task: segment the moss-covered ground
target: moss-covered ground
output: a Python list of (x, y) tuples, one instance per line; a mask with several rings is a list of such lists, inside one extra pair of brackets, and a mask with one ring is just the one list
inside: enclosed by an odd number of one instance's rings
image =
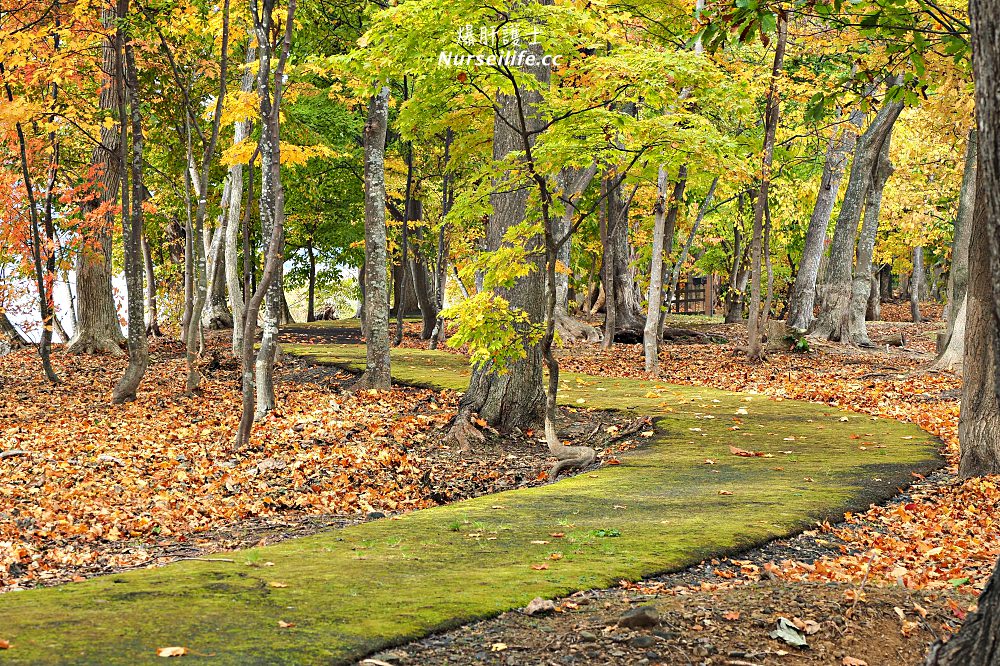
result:
[[(940, 466), (934, 440), (914, 426), (839, 411), (825, 406), (652, 382), (567, 374), (563, 378), (560, 401), (583, 407), (629, 410), (656, 417), (656, 430), (647, 447), (621, 458), (622, 463), (547, 485), (483, 497), (225, 556), (235, 562), (188, 561), (51, 588), (0, 595), (0, 636), (13, 645), (0, 653), (0, 664), (155, 664), (157, 647), (184, 646), (191, 651), (184, 660), (217, 664), (326, 664), (348, 662), (370, 652), (438, 629), (522, 606), (536, 596), (551, 597), (687, 566), (709, 556), (739, 550), (892, 496), (916, 472)], [(401, 382), (461, 389), (470, 374), (462, 356), (401, 348), (393, 351), (393, 374)], [(284, 350), (322, 362), (357, 368), (365, 351), (356, 345), (290, 345)], [(767, 453), (768, 457), (739, 457), (729, 447)]]

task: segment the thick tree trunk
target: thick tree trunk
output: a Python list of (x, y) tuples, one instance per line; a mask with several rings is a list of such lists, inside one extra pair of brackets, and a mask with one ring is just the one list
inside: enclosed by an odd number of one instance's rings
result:
[(810, 333), (832, 341), (851, 342), (850, 332), (853, 267), (858, 227), (866, 197), (871, 186), (873, 169), (887, 137), (902, 109), (902, 102), (886, 102), (867, 129), (858, 140), (847, 188), (841, 207), (830, 248), (828, 267), (821, 286), (821, 312), (810, 329)]
[(866, 310), (865, 317), (866, 321), (879, 321), (881, 318), (880, 308), (881, 304), (881, 295), (880, 291), (881, 283), (879, 276), (881, 272), (880, 268), (873, 273), (871, 281), (871, 288)]
[(835, 131), (828, 144), (820, 187), (804, 240), (803, 252), (796, 276), (789, 305), (788, 325), (805, 331), (812, 323), (818, 274), (828, 234), (828, 228), (845, 170), (848, 155), (853, 152), (857, 137), (857, 131), (863, 121), (863, 115), (860, 111), (851, 114), (851, 123), (841, 132)]
[(932, 369), (953, 371), (958, 373), (962, 372), (965, 350), (965, 335), (967, 312), (967, 298), (963, 300), (957, 310), (951, 333), (947, 337), (943, 351), (931, 366)]
[(747, 356), (750, 361), (760, 361), (764, 356), (763, 339), (764, 330), (769, 312), (761, 310), (761, 263), (763, 226), (766, 209), (768, 205), (768, 196), (776, 132), (779, 119), (779, 106), (777, 82), (781, 75), (787, 39), (787, 19), (783, 12), (778, 15), (778, 34), (765, 111), (765, 130), (758, 196), (754, 209), (754, 217), (751, 247), (751, 272), (750, 283), (751, 293), (748, 322), (748, 349)]
[(951, 264), (949, 270), (945, 316), (947, 323), (947, 335), (950, 336), (958, 315), (958, 305), (964, 302), (969, 276), (969, 268), (968, 259), (972, 217), (975, 205), (976, 191), (977, 134), (975, 129), (971, 129), (968, 134), (966, 156), (957, 214), (954, 223)]
[[(99, 228), (96, 220), (89, 220), (88, 228), (94, 230), (85, 235), (78, 255), (76, 274), (78, 310), (74, 337), (67, 346), (67, 351), (74, 353), (107, 353), (117, 356), (123, 356), (120, 346), (124, 341), (112, 291), (111, 247), (112, 243), (111, 232), (113, 221), (110, 214), (106, 214)], [(121, 177), (121, 165), (116, 153), (120, 150), (120, 137), (117, 128), (102, 126), (100, 133), (101, 141), (92, 149), (91, 164), (101, 172), (100, 187), (96, 188), (93, 197), (82, 204), (83, 219), (92, 218), (102, 205), (112, 205), (117, 201)], [(114, 73), (122, 66), (121, 59), (110, 34), (118, 20), (115, 9), (109, 8), (102, 11), (102, 23), (109, 34), (102, 43), (102, 84), (98, 107), (103, 111), (114, 110), (121, 92)]]
[(609, 228), (609, 241), (611, 245), (613, 262), (615, 307), (615, 330), (628, 329), (639, 330), (644, 322), (642, 303), (643, 299), (639, 288), (634, 259), (634, 252), (629, 237), (629, 221), (630, 197), (626, 198), (622, 190), (622, 178), (616, 175), (609, 185), (613, 190), (607, 199)]
[(389, 88), (384, 87), (371, 100), (364, 132), (365, 227), (364, 303), (365, 310), (364, 327), (366, 342), (366, 371), (354, 385), (355, 389), (388, 389), (391, 384), (391, 371), (388, 323), (389, 319), (388, 298), (387, 252), (384, 154), (388, 116)]
[[(462, 397), (451, 435), (464, 448), (483, 437), (470, 421), (476, 414), (502, 433), (539, 421), (546, 401), (543, 385), (543, 360), (540, 345), (527, 345), (524, 357), (508, 365), (500, 375), (489, 362), (474, 369), (468, 389)], [(513, 151), (526, 151), (523, 132), (531, 132), (527, 147), (532, 146), (544, 120), (537, 115), (537, 105), (541, 99), (539, 91), (520, 88), (515, 95), (500, 95), (497, 104), (498, 109), (494, 124), (493, 157), (497, 162)], [(486, 251), (496, 251), (503, 243), (503, 236), (509, 228), (523, 222), (526, 216), (530, 184), (519, 182), (514, 187), (509, 174), (496, 179), (491, 199), (492, 209), (486, 235)], [(528, 259), (536, 264), (538, 270), (520, 279), (509, 289), (500, 290), (512, 308), (519, 309), (527, 315), (530, 327), (542, 325), (546, 305), (544, 300), (545, 264), (536, 254)], [(539, 64), (528, 69), (546, 88), (550, 78), (549, 67)], [(531, 242), (537, 246), (540, 240), (536, 238)], [(554, 283), (551, 288), (554, 306)], [(522, 335), (528, 331), (517, 331)]]
[(19, 330), (13, 324), (9, 319), (4, 311), (0, 308), (0, 356), (8, 354), (15, 350), (28, 346), (30, 343)]
[(881, 207), (883, 193), (887, 180), (894, 171), (890, 160), (891, 128), (886, 137), (873, 168), (871, 183), (866, 195), (862, 226), (859, 234), (851, 290), (850, 319), (849, 328), (851, 342), (862, 347), (874, 347), (867, 334), (866, 317), (869, 308), (873, 277), (872, 263)]
[[(125, 63), (124, 79), (129, 108), (130, 132), (132, 155), (129, 172), (131, 184), (131, 204), (124, 188), (122, 199), (122, 223), (125, 276), (128, 295), (128, 365), (123, 376), (113, 391), (112, 402), (116, 405), (135, 400), (138, 388), (147, 369), (149, 359), (145, 326), (143, 280), (144, 261), (142, 249), (143, 235), (143, 145), (142, 124), (136, 67), (132, 45), (130, 41), (124, 45)], [(124, 131), (125, 105), (124, 100), (120, 105)], [(122, 162), (125, 157), (124, 140), (122, 146)]]

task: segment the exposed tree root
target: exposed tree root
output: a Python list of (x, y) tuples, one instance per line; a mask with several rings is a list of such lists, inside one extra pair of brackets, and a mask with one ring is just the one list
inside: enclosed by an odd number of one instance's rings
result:
[(557, 461), (550, 470), (549, 477), (554, 480), (561, 471), (571, 469), (584, 469), (596, 460), (596, 452), (593, 448), (585, 446), (568, 446), (560, 442), (553, 423), (547, 419), (545, 426), (545, 434), (550, 454), (556, 457)]
[(66, 349), (69, 353), (80, 354), (99, 354), (104, 353), (118, 357), (124, 357), (126, 354), (121, 348), (118, 340), (108, 337), (101, 337), (91, 334), (84, 334), (84, 335), (76, 337), (67, 345)]
[(452, 445), (458, 445), (461, 451), (467, 452), (472, 450), (475, 446), (483, 444), (486, 440), (485, 435), (476, 426), (472, 421), (473, 413), (460, 410), (455, 419), (452, 426), (445, 438), (445, 443)]
[(602, 334), (597, 328), (580, 320), (563, 313), (557, 313), (555, 317), (555, 324), (557, 333), (564, 343), (572, 341), (581, 341), (589, 343), (599, 343), (602, 339)]

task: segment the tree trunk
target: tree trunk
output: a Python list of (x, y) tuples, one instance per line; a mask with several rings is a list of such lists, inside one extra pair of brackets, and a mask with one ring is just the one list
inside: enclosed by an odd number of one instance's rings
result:
[(820, 187), (805, 237), (803, 251), (796, 276), (789, 305), (788, 325), (805, 331), (812, 322), (819, 268), (828, 235), (828, 228), (845, 170), (848, 155), (853, 151), (857, 140), (857, 130), (863, 121), (863, 114), (859, 111), (851, 114), (851, 123), (840, 134), (835, 130), (828, 144)]
[(734, 238), (733, 265), (730, 272), (728, 289), (725, 299), (725, 312), (724, 321), (728, 324), (733, 324), (741, 322), (743, 318), (744, 299), (748, 278), (748, 273), (746, 265), (747, 254), (746, 249), (743, 245), (743, 235), (738, 226), (734, 226)]
[[(271, 63), (272, 59), (271, 35), (274, 22), (273, 12), (276, 0), (250, 0), (251, 12), (259, 54), (257, 85), (261, 124), (261, 130), (258, 144), (261, 160), (260, 216), (262, 227), (270, 230), (261, 280), (247, 303), (243, 337), (242, 398), (242, 412), (235, 442), (237, 450), (244, 449), (249, 445), (253, 422), (257, 413), (256, 407), (255, 378), (258, 382), (263, 376), (270, 381), (273, 371), (273, 355), (266, 354), (263, 343), (257, 359), (254, 358), (254, 342), (257, 318), (265, 295), (273, 294), (271, 287), (280, 279), (284, 241), (284, 193), (280, 177), (280, 107), (284, 83), (284, 69), (291, 46), (296, 0), (289, 0), (283, 24), (284, 30), (277, 62), (272, 75)], [(277, 332), (273, 319), (266, 318), (264, 336), (270, 335), (272, 341)]]
[(776, 48), (767, 97), (764, 126), (765, 132), (758, 197), (754, 209), (754, 217), (751, 250), (751, 272), (750, 283), (751, 293), (748, 323), (748, 360), (757, 362), (764, 356), (763, 341), (764, 326), (768, 313), (761, 311), (761, 264), (763, 225), (767, 205), (773, 155), (777, 127), (779, 120), (779, 106), (777, 82), (781, 75), (787, 39), (787, 18), (782, 11), (778, 16)]
[(629, 219), (630, 197), (626, 198), (622, 191), (622, 177), (616, 174), (610, 184), (612, 190), (607, 199), (608, 209), (609, 239), (612, 250), (614, 280), (615, 312), (615, 330), (628, 329), (638, 330), (642, 327), (644, 320), (641, 295), (634, 263), (634, 251), (629, 240)]
[(312, 322), (316, 321), (315, 308), (316, 266), (316, 260), (311, 238), (307, 243), (306, 247), (308, 260), (307, 307), (306, 322)]
[(976, 187), (977, 134), (975, 129), (971, 129), (968, 134), (965, 167), (961, 186), (958, 210), (954, 223), (951, 264), (949, 270), (945, 316), (947, 327), (946, 334), (950, 337), (958, 315), (958, 305), (964, 302), (969, 276), (969, 265), (968, 261), (972, 216), (975, 204)]
[[(112, 402), (117, 405), (135, 400), (137, 391), (148, 366), (149, 360), (145, 327), (143, 282), (144, 259), (142, 250), (143, 234), (143, 211), (142, 207), (144, 191), (142, 176), (143, 156), (142, 120), (136, 68), (132, 44), (130, 40), (124, 44), (125, 66), (123, 75), (129, 110), (132, 157), (129, 172), (131, 183), (131, 208), (127, 191), (123, 186), (121, 210), (126, 287), (128, 294), (128, 365), (123, 376), (113, 391)], [(125, 142), (124, 138), (125, 100), (120, 103), (123, 125), (122, 162), (125, 162)]]
[[(249, 293), (244, 294), (243, 286), (240, 280), (239, 253), (239, 246), (243, 229), (249, 225), (249, 212), (252, 205), (253, 193), (253, 179), (252, 168), (248, 182), (249, 193), (245, 211), (241, 218), (241, 206), (244, 187), (243, 164), (235, 164), (229, 167), (228, 179), (230, 190), (229, 205), (225, 212), (227, 218), (224, 255), (225, 261), (225, 277), (230, 309), (233, 320), (233, 334), (232, 347), (233, 355), (237, 357), (242, 353), (245, 309), (245, 298), (249, 298)], [(246, 59), (247, 66), (241, 79), (241, 92), (248, 93), (253, 90), (254, 80), (252, 66), (256, 60), (256, 48), (251, 42), (247, 44)], [(233, 144), (241, 143), (249, 136), (251, 125), (249, 119), (235, 122)]]
[[(462, 397), (451, 435), (464, 448), (483, 436), (471, 423), (476, 413), (501, 433), (536, 422), (543, 413), (546, 398), (543, 389), (542, 349), (537, 345), (526, 345), (525, 357), (509, 364), (500, 375), (489, 362), (474, 368), (468, 389)], [(539, 91), (520, 88), (512, 95), (498, 95), (493, 142), (493, 160), (500, 161), (513, 151), (523, 152), (530, 149), (544, 122), (538, 115), (536, 108), (542, 97)], [(512, 188), (510, 173), (496, 179), (490, 199), (492, 206), (486, 237), (486, 251), (494, 251), (501, 248), (506, 230), (526, 220), (529, 189), (522, 181)], [(500, 295), (508, 301), (511, 307), (524, 311), (532, 327), (542, 325), (546, 306), (543, 293), (545, 264), (536, 253), (527, 260), (536, 263), (537, 271), (517, 280), (511, 288), (500, 290)], [(537, 57), (538, 65), (526, 69), (542, 84), (541, 89), (547, 88), (550, 78), (549, 67), (540, 64), (541, 59)], [(549, 285), (553, 300), (555, 287), (554, 283)], [(540, 239), (530, 241), (537, 246)], [(528, 331), (518, 331), (522, 336)]]
[(202, 327), (214, 330), (230, 329), (234, 326), (233, 316), (228, 307), (226, 289), (225, 260), (225, 239), (227, 231), (228, 218), (227, 211), (232, 196), (238, 197), (242, 194), (233, 192), (231, 181), (225, 184), (222, 202), (222, 212), (219, 217), (219, 225), (212, 236), (208, 254), (207, 281), (207, 297), (202, 313)]
[(879, 277), (881, 273), (881, 268), (872, 274), (870, 293), (866, 309), (865, 317), (866, 321), (879, 321), (881, 318), (880, 308), (881, 302), (881, 295), (880, 291), (881, 283)]
[(365, 229), (364, 304), (365, 308), (364, 327), (366, 342), (366, 371), (354, 385), (355, 389), (388, 389), (391, 384), (391, 371), (388, 323), (389, 318), (388, 301), (387, 250), (384, 158), (388, 112), (389, 88), (383, 87), (371, 100), (364, 130), (365, 172)]
[(914, 323), (919, 323), (922, 321), (919, 304), (923, 287), (924, 270), (923, 253), (923, 246), (918, 246), (913, 248), (912, 257), (912, 263), (913, 267), (910, 282), (910, 299), (911, 318)]
[[(699, 209), (687, 239), (677, 260), (674, 264), (667, 300), (668, 304), (673, 302), (676, 297), (679, 281), (680, 274), (686, 261), (700, 226), (706, 215), (714, 197), (715, 190), (720, 178), (716, 175)], [(661, 333), (662, 331), (662, 323), (665, 317), (661, 317)]]
[(932, 369), (953, 371), (962, 374), (965, 351), (965, 334), (967, 314), (967, 299), (965, 297), (957, 310), (951, 332), (947, 337), (943, 351), (931, 366)]
[(3, 309), (0, 309), (0, 357), (18, 349), (28, 346), (30, 343), (19, 330), (13, 324), (9, 319)]
[(565, 206), (563, 214), (557, 218), (554, 232), (557, 244), (564, 239), (566, 240), (558, 246), (557, 259), (562, 264), (556, 275), (556, 313), (569, 315), (569, 285), (571, 258), (571, 244), (570, 233), (576, 209), (575, 204), (576, 200), (589, 185), (596, 173), (597, 167), (596, 162), (586, 169), (580, 169), (568, 167), (561, 170), (557, 178), (557, 185), (561, 189), (563, 202)]
[(873, 276), (872, 271), (872, 262), (883, 193), (887, 181), (894, 169), (889, 158), (892, 132), (890, 127), (874, 165), (870, 184), (865, 200), (863, 220), (857, 244), (856, 256), (851, 289), (850, 320), (850, 342), (862, 347), (874, 347), (867, 335), (866, 316), (869, 306)]
[(841, 207), (830, 248), (828, 267), (821, 286), (821, 312), (809, 331), (813, 334), (832, 341), (851, 342), (850, 329), (853, 267), (858, 227), (866, 197), (870, 188), (874, 167), (886, 138), (902, 109), (902, 102), (886, 102), (867, 129), (858, 139), (847, 188)]
[(892, 267), (890, 263), (882, 266), (878, 276), (880, 284), (879, 293), (881, 302), (888, 302), (892, 300), (893, 296), (893, 284)]
[[(68, 352), (85, 354), (108, 353), (118, 357), (124, 355), (120, 347), (124, 341), (112, 290), (111, 246), (112, 240), (110, 231), (114, 222), (108, 212), (99, 228), (95, 228), (97, 220), (89, 219), (90, 237), (85, 236), (78, 255), (76, 272), (77, 294), (77, 322), (73, 338), (67, 346)], [(116, 127), (101, 126), (100, 141), (93, 149), (91, 159), (92, 167), (101, 172), (100, 186), (95, 189), (94, 195), (81, 206), (83, 219), (93, 218), (100, 207), (113, 205), (117, 200), (121, 177), (121, 165), (116, 155), (119, 150), (120, 137)], [(114, 110), (121, 92), (114, 73), (122, 66), (120, 55), (110, 34), (102, 42), (102, 77), (99, 107), (102, 111)], [(109, 32), (118, 24), (116, 9), (108, 8), (102, 11), (102, 23)]]
[(654, 217), (653, 240), (649, 286), (647, 302), (647, 314), (643, 334), (643, 343), (645, 362), (645, 370), (655, 376), (658, 372), (659, 334), (659, 325), (663, 303), (662, 282), (664, 258), (665, 217), (668, 177), (666, 170), (661, 166), (658, 171), (658, 194), (654, 207)]
[(141, 240), (143, 258), (146, 293), (146, 335), (153, 337), (163, 337), (159, 326), (158, 319), (157, 288), (157, 284), (153, 259), (150, 246), (144, 233)]

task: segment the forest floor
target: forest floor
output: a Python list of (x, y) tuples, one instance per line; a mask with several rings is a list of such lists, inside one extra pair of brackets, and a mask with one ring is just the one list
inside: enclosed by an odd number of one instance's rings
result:
[[(398, 522), (379, 520), (222, 557), (195, 557), (169, 567), (102, 577), (56, 588), (0, 596), (6, 626), (17, 643), (8, 656), (16, 663), (81, 663), (98, 654), (108, 663), (143, 661), (169, 635), (205, 653), (216, 650), (219, 663), (240, 663), (264, 642), (270, 659), (282, 654), (300, 664), (347, 653), (452, 621), (524, 605), (534, 595), (551, 596), (697, 563), (707, 553), (737, 550), (823, 519), (887, 496), (910, 480), (908, 469), (936, 466), (920, 432), (882, 418), (875, 421), (789, 400), (782, 405), (737, 395), (630, 379), (567, 375), (562, 389), (568, 413), (608, 407), (664, 415), (663, 426), (638, 433), (648, 444), (617, 459), (613, 451), (601, 451), (605, 467), (559, 483), (408, 514)], [(399, 504), (416, 465), (384, 453), (370, 438), (401, 442), (427, 437), (396, 393), (349, 397), (321, 391), (316, 370), (286, 364), (308, 386), (289, 382), (282, 411), (259, 426), (259, 448), (243, 458), (226, 455), (225, 422), (211, 421), (197, 407), (217, 418), (236, 400), (229, 385), (183, 400), (176, 392), (184, 373), (161, 356), (156, 363), (173, 372), (153, 401), (83, 418), (66, 428), (79, 387), (64, 385), (20, 408), (4, 436), (30, 453), (3, 461), (18, 466), (37, 457), (40, 484), (27, 484), (17, 477), (4, 491), (15, 494), (14, 513), (62, 518), (27, 536), (38, 539), (82, 521), (55, 502), (62, 497), (94, 525), (89, 509), (110, 517), (119, 533), (130, 519), (178, 520), (166, 535), (154, 529), (155, 538), (193, 542), (205, 528), (185, 526), (177, 517), (200, 516), (200, 525), (212, 527), (245, 520), (252, 509), (278, 516), (323, 512), (324, 491), (362, 513), (375, 506), (371, 499)], [(461, 356), (401, 349), (395, 367), (408, 380), (459, 387), (469, 372)], [(101, 554), (95, 544), (121, 542), (120, 534), (78, 529), (61, 539), (65, 547)], [(423, 397), (427, 412), (445, 411), (441, 391), (397, 389), (400, 394)], [(328, 352), (356, 363), (364, 347), (327, 345)], [(315, 452), (339, 449), (339, 454), (310, 469)], [(475, 567), (467, 570), (469, 544), (480, 544)], [(45, 563), (51, 549), (43, 543), (30, 562)], [(370, 477), (364, 497), (354, 497), (358, 477)], [(239, 619), (223, 607), (235, 598), (243, 604)], [(632, 426), (625, 421), (603, 425), (608, 435)], [(864, 453), (847, 435), (872, 439)], [(24, 402), (31, 392), (23, 386), (9, 394)], [(151, 538), (131, 532), (128, 541), (143, 544)], [(249, 566), (276, 564), (274, 571), (245, 569)], [(68, 372), (68, 384), (86, 375)], [(302, 630), (283, 633), (289, 622)]]

